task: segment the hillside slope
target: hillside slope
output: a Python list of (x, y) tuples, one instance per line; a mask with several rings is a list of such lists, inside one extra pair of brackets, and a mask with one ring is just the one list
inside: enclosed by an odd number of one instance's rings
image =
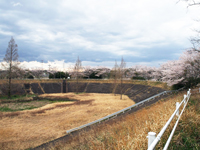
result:
[[(55, 145), (55, 142), (50, 149), (52, 150), (71, 149), (108, 149), (143, 149), (147, 149), (147, 137), (148, 132), (152, 131), (158, 134), (176, 108), (175, 103), (182, 101), (184, 93), (185, 95), (187, 91), (184, 91), (172, 96), (157, 102), (150, 107), (147, 107), (136, 112), (112, 120), (93, 127), (92, 130), (80, 132), (78, 135), (71, 137), (71, 140), (64, 141), (58, 141)], [(192, 96), (187, 107), (179, 124), (174, 137), (170, 145), (169, 149), (191, 149), (198, 150), (200, 142), (199, 140), (200, 130), (200, 123), (199, 100), (200, 96)], [(158, 149), (162, 149), (172, 127), (169, 127), (164, 134), (161, 141), (157, 146)]]

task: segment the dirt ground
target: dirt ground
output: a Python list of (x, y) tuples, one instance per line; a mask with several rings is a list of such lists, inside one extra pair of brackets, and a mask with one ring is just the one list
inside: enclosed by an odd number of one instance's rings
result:
[(66, 130), (68, 130), (90, 122), (96, 120), (134, 104), (134, 102), (126, 96), (124, 94), (122, 100), (120, 100), (120, 95), (107, 94), (85, 93), (79, 94), (69, 93), (64, 94), (48, 94), (40, 95), (40, 97), (56, 98), (62, 98), (78, 100), (79, 101), (67, 102), (60, 102), (46, 105), (40, 108), (35, 109), (31, 110), (27, 110), (18, 112), (5, 112), (0, 114), (1, 117), (0, 122), (0, 149), (23, 149), (32, 148), (54, 139), (62, 136), (66, 134)]

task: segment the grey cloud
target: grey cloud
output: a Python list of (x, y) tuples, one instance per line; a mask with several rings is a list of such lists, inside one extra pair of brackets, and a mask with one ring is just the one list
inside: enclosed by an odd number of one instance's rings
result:
[(89, 62), (98, 62), (113, 61), (116, 59), (120, 61), (122, 55), (126, 61), (135, 63), (146, 62), (159, 62), (165, 60), (174, 59), (178, 58), (177, 53), (181, 53), (181, 49), (190, 45), (186, 38), (192, 33), (187, 29), (193, 27), (193, 23), (189, 23), (189, 16), (184, 15), (184, 7), (176, 5), (172, 2), (167, 0), (157, 0), (153, 3), (145, 0), (135, 1), (129, 0), (125, 2), (112, 0), (108, 1), (104, 0), (100, 1), (96, 0), (76, 0), (78, 1), (62, 0), (56, 1), (50, 0), (38, 1), (40, 0), (30, 1), (22, 0), (13, 3), (3, 0), (0, 3), (1, 6), (0, 11), (0, 40), (0, 57), (4, 54), (11, 36), (13, 36), (19, 46), (20, 59), (24, 61), (43, 61), (65, 60), (65, 62), (74, 62), (78, 56), (83, 60)]

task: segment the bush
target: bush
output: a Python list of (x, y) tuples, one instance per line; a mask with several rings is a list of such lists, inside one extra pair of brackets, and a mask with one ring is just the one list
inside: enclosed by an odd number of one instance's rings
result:
[(63, 72), (56, 72), (55, 74), (55, 78), (65, 78), (65, 73)]
[(200, 78), (196, 78), (190, 77), (191, 78), (186, 78), (183, 82), (176, 84), (175, 84), (170, 88), (173, 90), (177, 90), (183, 87), (187, 88), (186, 89), (195, 87), (195, 85), (196, 87), (199, 82), (200, 84)]
[(55, 75), (50, 73), (49, 75), (49, 79), (51, 79), (56, 78), (53, 76)]
[(61, 79), (69, 77), (69, 75), (66, 71), (66, 73), (62, 72), (57, 72), (53, 74), (50, 73), (49, 75), (49, 79), (52, 79), (55, 78), (57, 79), (60, 78), (58, 79), (63, 78)]
[(195, 78), (191, 77), (186, 79), (187, 81), (185, 86), (186, 88), (190, 88), (196, 86), (199, 82), (200, 84), (200, 78)]
[(182, 83), (177, 83), (179, 84), (174, 84), (171, 88), (171, 90), (177, 90), (184, 87), (185, 85)]
[(30, 79), (34, 79), (33, 75), (28, 75), (27, 78)]

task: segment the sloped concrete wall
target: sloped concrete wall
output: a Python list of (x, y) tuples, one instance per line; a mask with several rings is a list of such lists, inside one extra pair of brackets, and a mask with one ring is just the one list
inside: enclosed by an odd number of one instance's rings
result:
[[(36, 83), (26, 84), (24, 85), (25, 89), (25, 91), (31, 91), (36, 94), (53, 93), (57, 93), (76, 92), (77, 88), (76, 83), (74, 82), (70, 82), (66, 83), (62, 82), (64, 83), (39, 83), (41, 84)], [(128, 97), (136, 102), (136, 103), (147, 98), (163, 91), (165, 91), (163, 89), (155, 87), (147, 86), (148, 85), (129, 84), (123, 84), (122, 87), (122, 93), (128, 96), (130, 96)], [(78, 92), (93, 93), (112, 93), (119, 94), (121, 93), (120, 90), (121, 89), (120, 84), (116, 85), (109, 83), (82, 83), (82, 82), (78, 84)]]

